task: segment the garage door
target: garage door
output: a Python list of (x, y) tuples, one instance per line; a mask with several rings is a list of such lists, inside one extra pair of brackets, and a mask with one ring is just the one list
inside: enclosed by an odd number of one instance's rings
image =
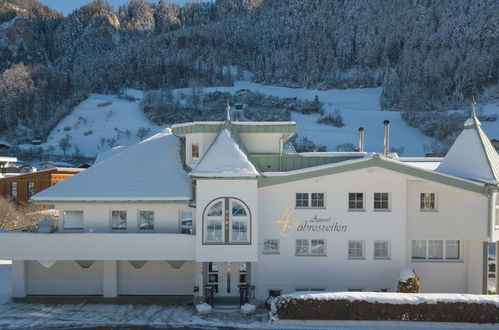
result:
[(83, 264), (84, 268), (74, 261), (58, 261), (49, 268), (45, 268), (37, 261), (27, 261), (27, 291), (28, 295), (102, 295), (103, 291), (103, 265), (102, 261), (96, 261), (92, 263)]
[(118, 291), (120, 295), (192, 295), (195, 282), (195, 261), (188, 261), (182, 264), (177, 262), (173, 267), (166, 261), (148, 261), (144, 263), (138, 262), (134, 262), (135, 268), (129, 261), (118, 261)]

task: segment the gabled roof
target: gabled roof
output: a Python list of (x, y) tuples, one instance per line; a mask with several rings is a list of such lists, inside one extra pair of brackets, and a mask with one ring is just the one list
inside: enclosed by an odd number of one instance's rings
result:
[(473, 111), (472, 116), (465, 122), (463, 130), (451, 147), (442, 162), (436, 171), (477, 181), (496, 184), (499, 183), (499, 156), (497, 152), (483, 130), (480, 122)]
[(256, 167), (253, 163), (249, 154), (229, 121), (227, 121), (220, 131), (212, 144), (198, 164), (189, 175), (192, 177), (211, 177), (234, 178), (255, 178), (260, 175)]
[[(102, 161), (82, 172), (33, 196), (32, 200), (37, 202), (80, 201), (187, 201), (192, 199), (192, 193), (191, 184), (187, 174), (183, 168), (180, 156), (180, 139), (173, 135), (170, 130), (163, 131)], [(147, 159), (147, 166), (143, 163)]]
[(486, 189), (484, 184), (479, 182), (469, 180), (430, 170), (420, 168), (397, 160), (384, 157), (378, 154), (374, 154), (366, 157), (348, 160), (340, 162), (301, 169), (284, 172), (264, 172), (263, 177), (259, 179), (258, 187), (263, 187), (275, 185), (329, 175), (337, 174), (372, 167), (378, 167), (415, 177), (449, 186), (482, 194), (486, 194)]

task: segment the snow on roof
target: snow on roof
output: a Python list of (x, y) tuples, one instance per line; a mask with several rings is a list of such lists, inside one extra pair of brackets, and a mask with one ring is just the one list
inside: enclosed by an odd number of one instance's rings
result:
[[(192, 197), (191, 184), (187, 174), (184, 170), (180, 156), (180, 142), (178, 138), (171, 134), (171, 130), (167, 129), (133, 146), (127, 148), (111, 157), (96, 164), (83, 172), (45, 190), (33, 196), (31, 200), (38, 201), (182, 201), (189, 201)], [(147, 167), (143, 162), (147, 158)]]
[(45, 164), (50, 164), (54, 166), (55, 167), (74, 167), (74, 165), (67, 162), (61, 161), (46, 161), (39, 164), (39, 166), (41, 166)]
[(6, 141), (2, 140), (0, 140), (0, 145), (5, 145), (3, 146), (11, 147), (11, 144)]
[(375, 153), (359, 152), (300, 152), (299, 155), (305, 157), (360, 157), (370, 157)]
[(474, 115), (465, 121), (464, 129), (453, 144), (444, 158), (437, 170), (439, 172), (487, 183), (499, 183), (499, 155), (481, 127), (480, 121)]
[[(264, 122), (252, 121), (245, 121), (243, 122), (232, 122), (231, 124), (235, 125), (248, 126), (271, 126), (292, 125), (296, 125), (296, 122), (292, 121), (268, 121)], [(176, 124), (172, 125), (172, 129), (180, 127), (185, 127), (195, 125), (222, 125), (225, 123), (222, 121), (195, 121), (193, 122), (184, 123)]]
[(220, 131), (220, 132), (213, 143), (194, 169), (190, 174), (190, 176), (201, 177), (255, 177), (259, 176), (259, 173), (254, 165), (252, 164), (244, 150), (232, 135), (228, 128), (226, 127)]
[(116, 154), (125, 150), (126, 146), (116, 146), (111, 149), (104, 152), (98, 154), (94, 163), (95, 164), (96, 164), (115, 155)]
[(15, 157), (0, 156), (0, 162), (17, 162), (17, 158)]

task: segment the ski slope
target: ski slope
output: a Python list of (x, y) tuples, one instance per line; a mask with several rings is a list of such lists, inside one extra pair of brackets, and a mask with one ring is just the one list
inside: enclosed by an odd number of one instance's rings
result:
[(149, 122), (139, 107), (139, 103), (143, 96), (142, 91), (132, 90), (126, 90), (124, 94), (134, 96), (137, 100), (131, 101), (112, 95), (93, 94), (87, 99), (74, 108), (72, 112), (60, 122), (50, 134), (46, 143), (41, 146), (45, 149), (55, 147), (55, 154), (63, 154), (58, 142), (69, 134), (71, 146), (67, 153), (73, 154), (77, 146), (82, 154), (89, 157), (95, 156), (99, 153), (109, 150), (114, 139), (114, 146), (118, 145), (127, 146), (135, 144), (141, 140), (136, 134), (138, 129), (142, 127), (150, 130), (146, 137), (161, 131), (164, 127), (155, 125)]
[[(236, 81), (233, 87), (221, 87), (205, 88), (204, 92), (220, 91), (234, 93), (240, 89), (247, 89), (269, 95), (285, 98), (294, 97), (305, 100), (313, 100), (317, 95), (325, 107), (326, 112), (340, 109), (346, 126), (339, 128), (317, 123), (318, 114), (306, 115), (293, 112), (292, 119), (298, 123), (298, 136), (310, 138), (314, 143), (325, 145), (329, 151), (336, 151), (336, 146), (345, 143), (351, 143), (358, 146), (358, 127), (365, 127), (365, 151), (374, 152), (383, 152), (383, 120), (389, 120), (391, 124), (391, 146), (397, 148), (404, 147), (404, 156), (420, 156), (424, 155), (423, 145), (430, 145), (433, 139), (424, 135), (416, 129), (407, 126), (400, 117), (400, 112), (390, 111), (381, 111), (379, 103), (381, 88), (348, 89), (344, 90), (319, 90), (270, 86), (244, 81)], [(183, 90), (186, 94), (189, 90)]]

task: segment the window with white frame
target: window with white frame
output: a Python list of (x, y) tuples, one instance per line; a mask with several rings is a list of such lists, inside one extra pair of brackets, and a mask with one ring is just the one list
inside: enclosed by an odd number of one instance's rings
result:
[(13, 198), (17, 198), (18, 194), (17, 186), (17, 182), (16, 181), (12, 181), (14, 182), (11, 182), (11, 197)]
[(374, 243), (374, 259), (389, 259), (390, 257), (390, 241), (386, 240), (375, 240)]
[(324, 239), (296, 239), (295, 255), (300, 256), (326, 256), (326, 245)]
[(153, 231), (154, 229), (154, 211), (150, 211), (140, 210), (138, 214), (138, 222), (139, 230), (142, 231)]
[(349, 240), (348, 243), (348, 258), (351, 259), (363, 259), (364, 257), (364, 241), (362, 240)]
[(435, 193), (421, 193), (420, 196), (420, 207), (421, 211), (435, 211), (436, 209), (436, 197)]
[(241, 201), (237, 199), (227, 197), (218, 199), (210, 203), (206, 209), (203, 217), (204, 239), (204, 243), (210, 243), (243, 244), (250, 243), (250, 212), (246, 205)]
[(461, 245), (462, 245), (460, 240), (452, 240), (434, 239), (432, 240), (412, 240), (412, 259), (415, 260), (442, 261), (452, 261), (461, 260)]
[(264, 239), (263, 242), (263, 254), (279, 254), (280, 252), (280, 246), (279, 239)]
[(194, 162), (198, 161), (200, 156), (199, 147), (199, 143), (192, 143), (191, 146), (191, 158), (192, 162)]
[(325, 193), (321, 193), (317, 192), (318, 193), (296, 193), (295, 196), (295, 204), (296, 208), (324, 208), (325, 206)]
[(127, 227), (127, 215), (126, 211), (111, 211), (111, 226), (112, 230), (117, 231), (126, 231)]
[(82, 230), (84, 227), (84, 222), (83, 211), (79, 210), (66, 210), (64, 211), (63, 212), (63, 228), (66, 230)]
[(193, 220), (192, 211), (188, 210), (181, 210), (180, 213), (180, 233), (183, 234), (193, 234)]
[(325, 206), (324, 197), (325, 194), (323, 193), (311, 193), (311, 207), (320, 208), (324, 207)]
[(364, 194), (362, 193), (349, 193), (348, 198), (349, 196), (348, 205), (348, 209), (351, 211), (360, 211), (364, 210)]
[(296, 204), (295, 204), (297, 208), (302, 207), (309, 207), (309, 194), (307, 193), (296, 193)]
[(385, 211), (389, 210), (390, 205), (389, 204), (389, 193), (385, 192), (378, 192), (374, 193), (374, 210), (377, 211)]

